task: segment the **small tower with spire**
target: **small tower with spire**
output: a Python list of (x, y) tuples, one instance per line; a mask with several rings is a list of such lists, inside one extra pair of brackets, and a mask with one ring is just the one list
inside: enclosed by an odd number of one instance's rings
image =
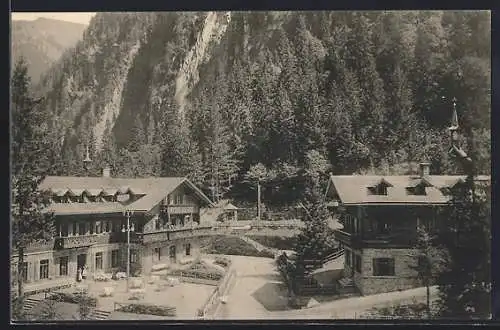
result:
[(451, 139), (450, 153), (451, 153), (458, 157), (460, 161), (464, 163), (464, 165), (470, 165), (472, 162), (471, 158), (467, 154), (464, 150), (462, 150), (458, 144), (458, 132), (459, 126), (457, 113), (456, 108), (456, 99), (454, 96), (453, 101), (453, 110), (450, 127), (448, 129), (450, 132), (450, 141)]
[(90, 146), (86, 145), (86, 156), (84, 160), (83, 161), (83, 165), (86, 172), (87, 177), (88, 176), (89, 166), (92, 161), (89, 154), (89, 147)]
[(451, 124), (449, 128), (451, 141), (452, 146), (456, 145), (458, 141), (458, 137), (457, 132), (459, 128), (458, 118), (456, 108), (456, 99), (454, 96), (453, 101), (453, 111), (452, 115)]

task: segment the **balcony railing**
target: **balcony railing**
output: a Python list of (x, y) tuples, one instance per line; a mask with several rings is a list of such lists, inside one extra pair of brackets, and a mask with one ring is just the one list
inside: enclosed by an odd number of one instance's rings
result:
[(415, 236), (414, 232), (410, 229), (399, 229), (388, 232), (373, 232), (351, 233), (341, 230), (335, 230), (334, 233), (336, 239), (340, 241), (348, 244), (357, 245), (412, 245), (415, 241)]
[(180, 204), (176, 205), (175, 204), (173, 205), (167, 205), (165, 206), (170, 214), (198, 214), (199, 212), (199, 207), (196, 205), (184, 205)]
[(96, 244), (106, 244), (112, 242), (114, 237), (111, 233), (101, 233), (103, 234), (82, 235), (78, 236), (64, 237), (55, 237), (55, 249), (64, 249), (82, 247), (90, 246)]
[(193, 226), (189, 225), (185, 226), (175, 226), (163, 229), (153, 231), (142, 234), (144, 243), (148, 243), (160, 241), (172, 240), (189, 237), (210, 235), (217, 234), (218, 231), (213, 229), (214, 228), (211, 224), (209, 225), (201, 225)]
[(388, 232), (365, 232), (356, 239), (361, 241), (365, 244), (384, 244), (407, 245), (412, 245), (415, 241), (416, 236), (413, 230), (409, 229), (399, 229)]
[(345, 231), (341, 230), (334, 230), (334, 237), (339, 241), (350, 244), (349, 243), (351, 242), (351, 234)]

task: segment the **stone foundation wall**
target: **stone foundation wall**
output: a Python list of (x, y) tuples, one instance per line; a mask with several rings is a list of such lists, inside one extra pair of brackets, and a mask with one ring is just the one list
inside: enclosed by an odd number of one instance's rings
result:
[[(179, 239), (174, 241), (160, 242), (156, 242), (142, 247), (142, 252), (141, 256), (142, 260), (142, 269), (144, 274), (150, 274), (153, 265), (162, 264), (170, 265), (175, 261), (170, 259), (169, 252), (170, 246), (175, 245), (176, 247), (176, 255), (175, 262), (179, 262), (180, 260), (190, 258), (194, 259), (200, 255), (200, 246), (198, 240), (186, 238), (187, 239)], [(185, 256), (185, 244), (191, 243), (190, 256)], [(155, 248), (160, 248), (160, 259), (155, 252)]]
[[(362, 249), (361, 258), (362, 273), (355, 272), (355, 281), (362, 294), (365, 295), (402, 290), (410, 289), (418, 286), (417, 272), (409, 267), (416, 264), (416, 260), (410, 256), (410, 249)], [(373, 276), (373, 258), (394, 258), (394, 265), (395, 271), (394, 276)]]

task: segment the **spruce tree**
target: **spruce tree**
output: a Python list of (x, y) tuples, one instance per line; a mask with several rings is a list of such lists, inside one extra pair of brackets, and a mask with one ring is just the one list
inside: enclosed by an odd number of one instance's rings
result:
[(440, 293), (441, 317), (484, 319), (491, 318), (491, 200), (489, 188), (484, 186), (476, 186), (473, 176), (469, 175), (464, 183), (458, 183), (453, 190), (452, 198), (443, 215), (446, 222), (439, 234), (439, 239), (443, 242), (449, 253), (449, 257), (446, 261), (446, 269), (439, 277), (437, 282)]
[(38, 106), (41, 101), (33, 99), (30, 95), (30, 82), (25, 61), (21, 58), (16, 64), (11, 81), (12, 140), (11, 149), (11, 186), (12, 190), (11, 199), (11, 233), (13, 249), (18, 256), (17, 265), (17, 297), (22, 300), (24, 295), (23, 284), (24, 258), (28, 245), (38, 240), (45, 241), (50, 240), (54, 233), (54, 219), (52, 213), (45, 213), (44, 208), (49, 204), (49, 196), (38, 189), (39, 185), (44, 179), (48, 170), (51, 144), (47, 137), (44, 114)]

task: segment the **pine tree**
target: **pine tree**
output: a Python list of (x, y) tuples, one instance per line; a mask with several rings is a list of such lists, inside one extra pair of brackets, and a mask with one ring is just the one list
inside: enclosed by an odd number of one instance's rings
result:
[(48, 170), (51, 144), (46, 139), (46, 128), (44, 114), (38, 107), (39, 101), (32, 98), (29, 91), (30, 80), (27, 73), (27, 67), (24, 60), (20, 59), (16, 64), (11, 82), (12, 140), (11, 158), (12, 162), (11, 183), (12, 187), (11, 234), (13, 247), (18, 254), (17, 271), (18, 276), (17, 289), (17, 295), (19, 299), (23, 299), (24, 295), (23, 287), (24, 255), (29, 244), (37, 240), (50, 240), (54, 232), (54, 219), (52, 214), (43, 212), (48, 203), (48, 196), (37, 189), (45, 177)]
[(175, 113), (170, 113), (166, 111), (162, 122), (161, 135), (161, 172), (162, 176), (185, 176), (197, 184), (202, 183), (202, 167), (201, 158), (198, 149), (191, 136), (190, 131), (185, 122), (181, 121)]
[(464, 183), (459, 183), (455, 186), (450, 204), (444, 213), (445, 224), (444, 229), (439, 233), (439, 237), (449, 252), (449, 257), (446, 264), (447, 268), (439, 277), (437, 282), (439, 286), (441, 307), (441, 316), (446, 317), (483, 319), (491, 317), (491, 198), (489, 187), (477, 186), (470, 174)]
[(416, 243), (410, 254), (412, 264), (408, 266), (417, 272), (417, 277), (426, 288), (426, 306), (427, 318), (431, 318), (430, 288), (434, 281), (445, 268), (445, 261), (447, 257), (446, 252), (442, 247), (436, 246), (436, 236), (427, 229), (425, 225), (422, 225), (417, 228), (417, 238)]

